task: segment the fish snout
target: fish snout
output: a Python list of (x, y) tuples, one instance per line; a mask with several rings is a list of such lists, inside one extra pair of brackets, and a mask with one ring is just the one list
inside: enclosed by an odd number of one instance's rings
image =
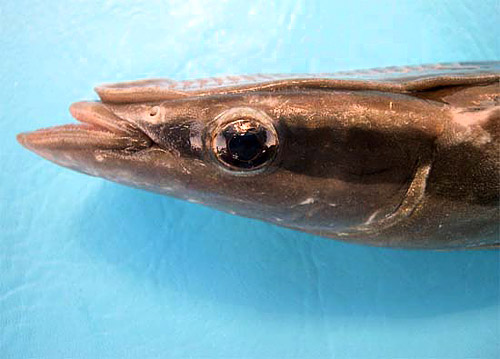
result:
[(78, 102), (71, 105), (70, 112), (79, 123), (51, 127), (23, 133), (17, 135), (17, 140), (21, 145), (35, 153), (57, 164), (87, 173), (94, 165), (103, 151), (123, 152), (125, 154), (130, 154), (148, 148), (152, 145), (151, 139), (136, 127), (112, 113), (105, 105), (99, 102)]

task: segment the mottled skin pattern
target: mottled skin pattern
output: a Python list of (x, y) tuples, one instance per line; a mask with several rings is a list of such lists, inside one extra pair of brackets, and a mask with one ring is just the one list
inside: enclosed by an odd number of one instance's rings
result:
[[(322, 236), (374, 245), (410, 248), (451, 249), (495, 247), (499, 245), (500, 149), (500, 62), (432, 65), (381, 69), (322, 75), (259, 75), (177, 82), (170, 80), (151, 80), (107, 85), (96, 88), (103, 102), (82, 102), (71, 105), (71, 113), (83, 124), (60, 126), (19, 135), (18, 141), (32, 151), (60, 165), (95, 176), (204, 204), (236, 214), (260, 219)], [(240, 116), (273, 126), (279, 138), (278, 155), (261, 169), (245, 172), (226, 168), (215, 158), (211, 145), (219, 124), (229, 116), (234, 120)]]

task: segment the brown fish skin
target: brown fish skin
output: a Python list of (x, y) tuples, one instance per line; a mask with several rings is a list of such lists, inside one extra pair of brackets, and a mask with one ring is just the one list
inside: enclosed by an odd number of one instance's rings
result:
[[(82, 102), (71, 105), (71, 113), (84, 124), (62, 126), (18, 135), (18, 140), (22, 145), (43, 157), (68, 168), (121, 183), (205, 204), (222, 210), (327, 237), (372, 245), (409, 248), (446, 249), (476, 248), (499, 245), (500, 149), (500, 95), (498, 79), (488, 75), (484, 81), (469, 81), (462, 85), (436, 86), (413, 92), (386, 92), (382, 89), (366, 90), (289, 87), (274, 91), (261, 90), (217, 92), (135, 103), (113, 102)], [(222, 124), (240, 118), (251, 118), (275, 129), (279, 142), (276, 157), (263, 167), (254, 171), (236, 171), (221, 164), (213, 152), (211, 144)]]

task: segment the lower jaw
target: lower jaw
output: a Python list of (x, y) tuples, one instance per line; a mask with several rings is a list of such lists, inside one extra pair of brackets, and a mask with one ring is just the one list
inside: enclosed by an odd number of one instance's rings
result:
[[(23, 133), (17, 136), (18, 141), (25, 147), (37, 153), (49, 150), (73, 150), (77, 149), (92, 150), (116, 150), (133, 148), (134, 146), (138, 146), (141, 141), (133, 136), (119, 133), (115, 133), (101, 127), (91, 124), (69, 124), (33, 131), (34, 132)], [(147, 142), (138, 147), (147, 147)]]

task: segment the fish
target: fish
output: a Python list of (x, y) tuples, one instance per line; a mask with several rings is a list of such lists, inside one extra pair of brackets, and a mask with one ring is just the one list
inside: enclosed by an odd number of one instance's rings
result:
[(500, 246), (499, 222), (500, 172), (500, 61), (429, 64), (316, 74), (267, 74), (228, 76), (182, 81), (161, 78), (99, 85), (95, 89), (101, 101), (76, 102), (70, 106), (70, 113), (79, 122), (19, 134), (16, 139), (24, 147), (54, 163), (89, 175), (205, 205), (236, 215), (253, 218), (323, 237), (367, 245), (398, 248), (442, 250), (496, 248)]

